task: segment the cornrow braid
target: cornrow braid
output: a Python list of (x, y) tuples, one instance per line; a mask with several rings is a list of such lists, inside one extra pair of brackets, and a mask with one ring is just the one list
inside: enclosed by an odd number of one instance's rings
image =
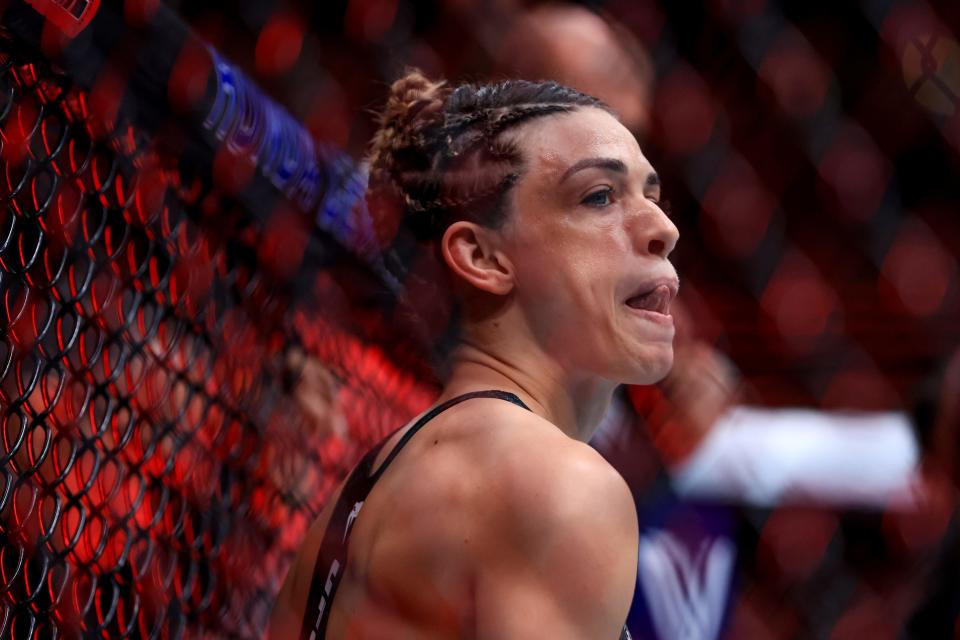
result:
[(505, 131), (536, 118), (589, 106), (610, 109), (596, 99), (554, 82), (534, 82), (513, 80), (490, 84), (464, 84), (452, 89), (442, 82), (432, 82), (414, 69), (393, 85), (371, 148), (371, 191), (390, 192), (399, 197), (401, 225), (411, 229), (421, 241), (436, 240), (455, 219), (467, 219), (495, 228), (506, 218), (506, 194), (520, 176), (522, 161), (519, 151), (499, 138)]
[(499, 113), (492, 114), (488, 119), (485, 134), (489, 139), (493, 139), (505, 130), (524, 122), (539, 117), (552, 114), (571, 111), (574, 107), (568, 104), (522, 104), (506, 108), (498, 109)]

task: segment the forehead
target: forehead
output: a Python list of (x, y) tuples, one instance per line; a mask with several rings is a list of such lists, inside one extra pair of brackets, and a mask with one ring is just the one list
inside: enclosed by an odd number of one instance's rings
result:
[(568, 168), (578, 161), (589, 157), (613, 158), (623, 162), (631, 174), (635, 172), (643, 176), (653, 170), (650, 163), (643, 155), (636, 139), (613, 115), (599, 108), (589, 107), (536, 119), (519, 127), (513, 134), (512, 140), (518, 145), (526, 165), (525, 174), (535, 179), (558, 180)]

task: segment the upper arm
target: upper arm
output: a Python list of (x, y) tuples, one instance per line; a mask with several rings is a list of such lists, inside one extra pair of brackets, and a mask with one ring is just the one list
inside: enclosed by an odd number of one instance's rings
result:
[(618, 638), (629, 608), (636, 579), (638, 536), (636, 513), (632, 497), (623, 479), (598, 456), (580, 455), (559, 465), (552, 459), (545, 474), (528, 470), (509, 490), (477, 574), (476, 610), (478, 638), (522, 638), (546, 636), (553, 638)]
[(296, 580), (296, 566), (292, 565), (290, 570), (276, 599), (271, 613), (266, 637), (272, 640), (276, 638), (297, 637), (300, 631), (299, 625), (301, 612), (295, 610), (292, 594)]
[(299, 637), (305, 614), (306, 603), (313, 577), (313, 573), (325, 530), (331, 516), (333, 508), (343, 488), (343, 481), (333, 493), (317, 519), (309, 528), (300, 549), (291, 563), (286, 577), (274, 603), (269, 622), (266, 636), (269, 640)]

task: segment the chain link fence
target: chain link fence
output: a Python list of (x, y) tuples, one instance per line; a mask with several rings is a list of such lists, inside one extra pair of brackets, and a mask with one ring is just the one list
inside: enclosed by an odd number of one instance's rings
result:
[(6, 38), (0, 39), (0, 125), (2, 129), (0, 277), (3, 317), (0, 323), (0, 478), (0, 635), (13, 638), (90, 637), (121, 638), (260, 637), (290, 557), (334, 482), (363, 449), (425, 400), (403, 392), (404, 378), (381, 366), (383, 352), (336, 326), (329, 312), (322, 323), (298, 304), (294, 279), (277, 276), (267, 226), (294, 222), (258, 217), (215, 192), (204, 175), (190, 175), (134, 127), (124, 124), (107, 129), (91, 113), (90, 96), (40, 58)]
[[(0, 637), (260, 638), (288, 562), (335, 483), (369, 445), (430, 402), (428, 387), (395, 362), (416, 359), (367, 299), (358, 305), (340, 254), (316, 261), (303, 242), (316, 223), (289, 209), (255, 210), (214, 186), (209, 169), (185, 165), (160, 135), (114, 116), (110, 91), (89, 92), (39, 54), (0, 33), (0, 519)], [(911, 391), (960, 341), (960, 239), (953, 174), (959, 141), (957, 11), (901, 0), (851, 4), (828, 15), (793, 2), (713, 2), (694, 9), (654, 1), (591, 3), (645, 48), (652, 87), (643, 147), (661, 175), (683, 238), (674, 257), (684, 279), (683, 298), (700, 339), (730, 356), (741, 373), (746, 400), (762, 405), (884, 410), (905, 408)], [(950, 637), (957, 629), (957, 491), (946, 481), (916, 510), (829, 507), (807, 498), (771, 508), (721, 504), (737, 547), (737, 569), (722, 635), (733, 638)], [(319, 137), (357, 151), (371, 131), (368, 106), (405, 62), (449, 78), (485, 76), (498, 56), (497, 25), (471, 3), (354, 2), (277, 8), (257, 0), (180, 7), (217, 46), (238, 58), (256, 40), (259, 50), (250, 62)], [(664, 474), (656, 443), (638, 434), (625, 468), (650, 471), (633, 485), (640, 504), (657, 502)], [(950, 455), (954, 432), (926, 443), (925, 460)], [(292, 40), (304, 51), (293, 58), (280, 46)]]

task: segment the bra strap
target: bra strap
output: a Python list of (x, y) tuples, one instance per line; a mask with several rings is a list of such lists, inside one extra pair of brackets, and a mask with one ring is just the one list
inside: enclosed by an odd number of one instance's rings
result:
[(529, 411), (529, 407), (513, 393), (499, 390), (486, 390), (467, 393), (455, 397), (435, 407), (422, 416), (403, 436), (373, 475), (370, 481), (374, 482), (378, 479), (401, 450), (417, 432), (431, 420), (444, 411), (466, 400), (477, 398), (494, 398), (508, 401)]
[(316, 640), (324, 638), (332, 602), (346, 566), (349, 543), (349, 534), (366, 498), (376, 482), (406, 443), (429, 421), (445, 410), (466, 400), (479, 397), (503, 399), (530, 411), (516, 395), (505, 391), (489, 390), (463, 394), (438, 405), (425, 414), (406, 432), (375, 473), (371, 474), (371, 468), (379, 452), (389, 437), (368, 452), (354, 468), (344, 484), (334, 507), (315, 562), (299, 637), (303, 640)]

